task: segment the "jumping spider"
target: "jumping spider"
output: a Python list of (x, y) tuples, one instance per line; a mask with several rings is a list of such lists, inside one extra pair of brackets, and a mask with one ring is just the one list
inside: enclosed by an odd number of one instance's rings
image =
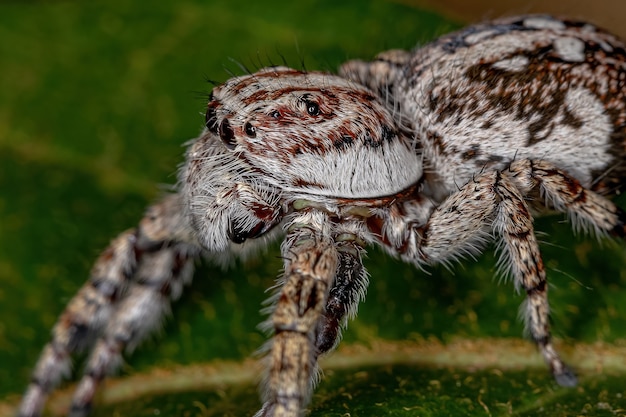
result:
[(556, 353), (551, 340), (545, 270), (533, 228), (533, 216), (547, 210), (567, 213), (574, 227), (604, 235), (625, 236), (626, 215), (605, 196), (619, 191), (625, 178), (624, 147), (626, 143), (626, 47), (621, 41), (589, 24), (541, 16), (522, 16), (469, 27), (411, 52), (388, 51), (372, 62), (352, 61), (341, 66), (340, 76), (275, 67), (232, 79), (214, 89), (206, 113), (206, 129), (190, 145), (179, 178), (178, 191), (151, 206), (137, 227), (119, 235), (98, 259), (87, 282), (63, 312), (39, 360), (19, 412), (20, 416), (39, 416), (47, 395), (69, 371), (71, 355), (95, 341), (72, 405), (72, 414), (85, 415), (104, 375), (117, 367), (123, 349), (134, 346), (155, 327), (192, 275), (194, 260), (206, 254), (217, 256), (261, 246), (283, 236), (284, 271), (268, 325), (274, 331), (268, 352), (263, 406), (256, 416), (299, 416), (311, 394), (319, 356), (337, 345), (340, 332), (363, 298), (369, 279), (361, 261), (367, 245), (379, 245), (391, 255), (418, 266), (449, 262), (481, 251), (489, 241), (496, 241), (500, 267), (527, 296), (522, 312), (527, 328), (559, 385), (574, 386), (577, 378)]

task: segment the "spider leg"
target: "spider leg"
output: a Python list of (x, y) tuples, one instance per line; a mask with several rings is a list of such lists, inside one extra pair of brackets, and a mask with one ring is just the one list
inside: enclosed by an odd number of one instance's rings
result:
[(395, 49), (382, 52), (371, 62), (358, 60), (347, 61), (340, 66), (339, 71), (340, 76), (352, 80), (368, 87), (373, 90), (378, 92), (380, 97), (390, 102), (391, 87), (399, 79), (403, 76), (404, 72), (412, 57), (412, 53), (408, 51)]
[[(119, 353), (124, 346), (135, 343), (153, 327), (165, 310), (163, 298), (168, 295), (175, 299), (182, 291), (182, 283), (189, 280), (193, 267), (193, 260), (200, 252), (182, 216), (178, 195), (170, 195), (148, 209), (138, 228), (124, 232), (114, 240), (98, 259), (91, 272), (89, 279), (69, 303), (54, 327), (51, 340), (44, 349), (35, 368), (31, 382), (24, 396), (18, 413), (20, 417), (41, 415), (48, 393), (65, 377), (69, 375), (72, 355), (91, 345), (96, 337), (104, 331), (104, 336), (98, 340), (75, 398), (76, 411), (86, 411), (94, 393), (95, 387), (107, 371), (120, 362)], [(136, 303), (132, 307), (129, 303), (129, 299)], [(112, 340), (111, 334), (118, 339)]]
[(293, 220), (287, 238), (282, 248), (285, 265), (282, 287), (277, 295), (275, 308), (270, 319), (274, 334), (268, 357), (268, 370), (265, 383), (264, 404), (256, 417), (297, 417), (309, 398), (316, 369), (316, 330), (324, 311), (328, 294), (336, 274), (339, 262), (339, 253), (329, 229), (327, 216), (319, 211), (301, 214)]
[(415, 228), (403, 258), (430, 263), (448, 263), (462, 254), (474, 254), (479, 252), (488, 240), (490, 231), (495, 232), (500, 254), (499, 266), (512, 274), (517, 289), (521, 288), (526, 292), (527, 298), (521, 309), (523, 319), (532, 338), (537, 344), (556, 381), (562, 386), (574, 386), (577, 382), (575, 376), (559, 357), (552, 344), (549, 321), (549, 309), (545, 270), (533, 228), (533, 220), (528, 207), (514, 180), (509, 177), (509, 173), (494, 171), (480, 174), (461, 188), (458, 192), (450, 196), (434, 211), (425, 225)]
[[(621, 237), (626, 237), (626, 213), (607, 198), (586, 188), (575, 178), (547, 161), (523, 160), (513, 163), (509, 169), (511, 178), (515, 180), (519, 189), (527, 195), (533, 187), (538, 186), (546, 201), (546, 205), (559, 211), (568, 213), (575, 229), (592, 230), (599, 236), (610, 235)], [(555, 375), (560, 385), (570, 386), (575, 385), (576, 381), (572, 374), (563, 373), (560, 378), (558, 372)], [(528, 315), (532, 314), (532, 297), (536, 291), (545, 291), (540, 287), (546, 285), (538, 282), (538, 286), (528, 289), (529, 296)], [(544, 355), (554, 372), (553, 358), (558, 357), (553, 350), (547, 349)], [(542, 339), (538, 343), (542, 343)]]
[(47, 396), (58, 384), (62, 378), (69, 376), (71, 369), (71, 355), (82, 350), (89, 345), (102, 326), (109, 318), (118, 299), (126, 289), (128, 279), (133, 274), (136, 264), (135, 254), (133, 249), (136, 241), (136, 230), (130, 230), (119, 235), (102, 254), (94, 265), (89, 279), (73, 298), (60, 316), (52, 332), (52, 339), (44, 348), (35, 367), (30, 383), (24, 395), (17, 416), (24, 417), (37, 416), (41, 415)]
[(86, 365), (84, 375), (80, 381), (73, 397), (70, 416), (83, 416), (89, 413), (94, 396), (99, 385), (106, 375), (114, 372), (122, 362), (122, 354), (124, 350), (131, 350), (153, 331), (160, 327), (163, 317), (170, 311), (170, 301), (178, 298), (182, 291), (183, 284), (191, 282), (194, 258), (186, 244), (179, 244), (160, 249), (156, 253), (144, 254), (142, 261), (124, 298), (120, 302), (101, 336), (97, 340)]
[(336, 347), (340, 341), (342, 328), (346, 328), (348, 317), (352, 318), (356, 316), (358, 303), (364, 300), (369, 281), (367, 273), (362, 264), (362, 255), (363, 249), (354, 241), (347, 241), (338, 247), (339, 263), (333, 286), (329, 292), (325, 310), (318, 325), (316, 340), (316, 350), (317, 356), (328, 352)]
[(540, 160), (523, 160), (512, 163), (509, 170), (518, 187), (524, 194), (528, 194), (532, 188), (539, 186), (542, 194), (546, 200), (546, 204), (559, 211), (568, 213), (575, 229), (592, 230), (599, 236), (609, 234), (621, 237), (626, 237), (626, 213), (607, 198), (586, 188), (575, 178), (548, 162)]

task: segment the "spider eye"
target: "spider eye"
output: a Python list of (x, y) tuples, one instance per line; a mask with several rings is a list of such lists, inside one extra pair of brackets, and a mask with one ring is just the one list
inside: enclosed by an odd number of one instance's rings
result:
[(215, 109), (211, 107), (209, 107), (206, 113), (205, 118), (205, 124), (209, 131), (210, 131), (215, 134), (219, 133), (218, 132), (217, 117)]
[(236, 146), (236, 142), (234, 136), (234, 132), (231, 127), (227, 119), (224, 119), (219, 126), (219, 134), (222, 141), (226, 147), (230, 150), (234, 150)]
[(245, 133), (251, 138), (257, 137), (256, 136), (256, 128), (249, 122), (244, 125)]
[(275, 110), (270, 113), (270, 116), (275, 119), (279, 119), (281, 117), (281, 113), (279, 111)]
[(307, 111), (310, 116), (315, 116), (319, 115), (320, 110), (318, 104), (312, 101), (307, 101), (306, 103)]

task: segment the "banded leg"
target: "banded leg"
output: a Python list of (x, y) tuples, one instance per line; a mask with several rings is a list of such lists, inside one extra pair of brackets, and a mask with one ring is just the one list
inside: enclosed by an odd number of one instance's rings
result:
[(532, 338), (537, 344), (544, 359), (558, 384), (562, 386), (575, 386), (577, 382), (576, 376), (563, 362), (554, 348), (551, 338), (549, 319), (549, 307), (547, 291), (546, 273), (532, 225), (532, 216), (518, 190), (508, 181), (503, 181), (499, 191), (502, 199), (494, 226), (500, 233), (502, 240), (498, 243), (501, 251), (500, 265), (504, 267), (508, 266), (512, 271), (516, 287), (521, 286), (526, 293), (527, 297), (521, 309), (527, 330)]
[(512, 163), (509, 169), (512, 178), (523, 193), (528, 194), (532, 188), (538, 186), (548, 205), (557, 210), (568, 214), (576, 231), (580, 229), (586, 230), (591, 229), (599, 236), (609, 234), (620, 237), (626, 237), (626, 213), (614, 204), (611, 200), (584, 187), (578, 180), (551, 164), (544, 161), (523, 160)]
[(348, 241), (338, 247), (339, 263), (333, 286), (329, 292), (328, 299), (321, 319), (318, 325), (316, 340), (316, 355), (318, 356), (328, 352), (337, 346), (341, 338), (341, 330), (347, 326), (348, 318), (355, 318), (359, 302), (364, 300), (369, 282), (367, 273), (362, 264), (362, 247), (353, 241)]
[(73, 398), (70, 415), (77, 417), (89, 414), (94, 396), (99, 385), (105, 376), (116, 371), (122, 361), (123, 350), (131, 350), (162, 323), (163, 318), (170, 309), (170, 299), (176, 300), (182, 292), (183, 284), (189, 284), (193, 271), (194, 253), (189, 251), (188, 244), (175, 244), (144, 255), (126, 295), (120, 302), (115, 312), (112, 316), (101, 337), (97, 340), (87, 363), (84, 375), (80, 381)]
[(396, 83), (405, 76), (406, 68), (413, 54), (408, 51), (395, 49), (382, 52), (377, 55), (373, 61), (350, 60), (344, 63), (339, 67), (339, 75), (350, 80), (354, 81), (366, 86), (374, 91), (389, 104), (395, 109), (397, 105), (392, 95), (393, 88)]
[(456, 258), (458, 253), (478, 253), (487, 240), (489, 231), (496, 232), (500, 254), (499, 266), (513, 276), (516, 287), (525, 289), (527, 298), (522, 308), (523, 316), (527, 328), (532, 338), (537, 344), (556, 381), (562, 386), (572, 386), (576, 384), (576, 378), (570, 369), (563, 363), (552, 344), (549, 323), (549, 309), (545, 270), (533, 228), (531, 215), (528, 207), (516, 185), (507, 172), (490, 172), (481, 174), (443, 202), (432, 214), (426, 225), (415, 229), (403, 258), (434, 263), (446, 263)]
[(129, 285), (137, 273), (146, 270), (144, 259), (158, 257), (161, 249), (167, 249), (176, 242), (186, 242), (184, 253), (191, 258), (199, 254), (197, 247), (180, 211), (180, 202), (177, 195), (170, 195), (148, 209), (138, 228), (123, 233), (114, 240), (98, 259), (90, 274), (90, 278), (69, 303), (53, 329), (51, 342), (46, 345), (35, 368), (31, 383), (23, 397), (18, 413), (21, 417), (41, 415), (47, 396), (63, 377), (69, 376), (72, 355), (89, 347), (116, 314), (121, 302), (129, 293)]
[(327, 228), (328, 219), (325, 214), (316, 212), (299, 217), (294, 224), (295, 230), (290, 232), (282, 248), (282, 252), (285, 260), (284, 283), (278, 295), (275, 308), (271, 318), (274, 334), (268, 358), (268, 369), (263, 408), (255, 415), (259, 417), (297, 417), (309, 399), (316, 368), (315, 362), (316, 354), (315, 340), (317, 327), (326, 305), (327, 295), (337, 271), (339, 260), (339, 254)]
[[(599, 236), (609, 234), (621, 237), (626, 237), (626, 213), (607, 198), (585, 188), (578, 180), (546, 161), (521, 160), (513, 163), (508, 171), (523, 192), (529, 193), (532, 188), (538, 186), (548, 205), (552, 208), (568, 214), (575, 229), (592, 230)], [(571, 373), (563, 372), (559, 381), (559, 363), (552, 359), (557, 356), (553, 349), (546, 348), (544, 352), (544, 357), (550, 366), (557, 377), (557, 382), (562, 385), (569, 386), (575, 385), (576, 381)], [(547, 291), (543, 287), (546, 283), (539, 283), (536, 287), (526, 288), (527, 293), (531, 293), (526, 307), (529, 311), (527, 315), (533, 314), (532, 296), (536, 292)], [(540, 339), (538, 343), (543, 343)]]
[(71, 367), (71, 355), (88, 347), (112, 314), (117, 301), (124, 293), (129, 279), (135, 271), (136, 257), (133, 249), (136, 243), (136, 230), (129, 230), (118, 236), (100, 256), (92, 269), (89, 279), (71, 300), (59, 318), (52, 331), (52, 339), (44, 348), (35, 367), (30, 383), (22, 399), (18, 414), (21, 417), (33, 417), (41, 414), (48, 395), (62, 380), (70, 375)]

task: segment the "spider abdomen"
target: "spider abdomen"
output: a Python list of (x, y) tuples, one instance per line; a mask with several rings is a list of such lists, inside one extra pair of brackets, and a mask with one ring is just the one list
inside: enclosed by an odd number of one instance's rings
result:
[(626, 46), (613, 35), (602, 31), (589, 24), (558, 19), (546, 16), (527, 16), (501, 20), (460, 31), (444, 37), (416, 51), (407, 65), (407, 72), (393, 93), (405, 115), (415, 122), (426, 157), (442, 178), (449, 192), (455, 192), (457, 184), (468, 182), (477, 172), (486, 169), (504, 169), (515, 159), (539, 159), (548, 161), (568, 172), (586, 186), (603, 192), (622, 184), (625, 173), (624, 150), (626, 139)]

